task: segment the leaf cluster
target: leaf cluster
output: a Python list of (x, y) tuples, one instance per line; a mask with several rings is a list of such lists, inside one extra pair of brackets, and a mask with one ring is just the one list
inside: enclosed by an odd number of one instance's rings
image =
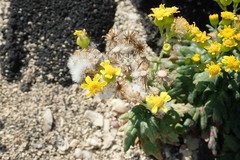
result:
[(166, 115), (161, 119), (152, 114), (145, 106), (141, 105), (137, 105), (128, 113), (122, 116), (121, 118), (128, 119), (128, 122), (124, 129), (126, 136), (126, 137), (124, 141), (124, 151), (126, 152), (130, 147), (135, 145), (136, 139), (138, 139), (142, 148), (147, 155), (152, 155), (158, 159), (162, 159), (161, 148), (161, 144), (166, 143), (171, 144), (180, 142), (179, 141), (179, 134), (184, 132), (184, 128), (181, 124), (177, 123), (180, 121), (180, 117), (178, 113), (176, 111), (172, 110)]

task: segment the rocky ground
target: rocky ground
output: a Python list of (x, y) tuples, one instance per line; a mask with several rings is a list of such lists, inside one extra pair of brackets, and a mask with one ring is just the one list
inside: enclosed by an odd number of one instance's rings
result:
[[(52, 56), (55, 58), (52, 62), (48, 55), (53, 50), (45, 47), (54, 43), (46, 42), (44, 38), (45, 34), (41, 33), (42, 37), (34, 44), (34, 40), (40, 35), (36, 34), (32, 34), (27, 42), (22, 42), (21, 37), (6, 37), (3, 33), (9, 23), (9, 11), (10, 1), (6, 0), (0, 0), (0, 45), (4, 46), (10, 38), (19, 38), (17, 43), (11, 46), (22, 45), (24, 54), (21, 60), (20, 50), (10, 50), (14, 58), (20, 58), (21, 67), (17, 67), (18, 71), (14, 70), (19, 63), (11, 63), (11, 58), (7, 59), (7, 50), (10, 46), (4, 47), (5, 53), (0, 56), (2, 65), (5, 63), (5, 67), (1, 67), (0, 82), (0, 159), (7, 160), (37, 160), (41, 159), (58, 160), (88, 159), (93, 160), (106, 160), (110, 159), (119, 160), (149, 160), (154, 158), (146, 156), (137, 146), (126, 153), (123, 152), (123, 145), (124, 134), (118, 131), (119, 126), (124, 123), (118, 119), (120, 115), (130, 109), (131, 105), (123, 101), (124, 106), (116, 105), (110, 99), (109, 103), (104, 103), (92, 98), (86, 98), (78, 84), (72, 83), (67, 69), (66, 60), (76, 47), (74, 47), (75, 43), (72, 37), (66, 36), (68, 44), (64, 45), (60, 39), (57, 44), (58, 50), (66, 56)], [(146, 42), (148, 38), (146, 33), (146, 29), (142, 22), (142, 16), (136, 9), (136, 5), (135, 1), (127, 0), (115, 0), (116, 4), (116, 12), (110, 12), (114, 14), (114, 22), (110, 28), (120, 30), (135, 30), (138, 34), (139, 40), (145, 43), (145, 50), (146, 54), (153, 55), (155, 54)], [(199, 141), (190, 138), (187, 142), (188, 146), (182, 146), (181, 151), (185, 160), (195, 159), (193, 153), (197, 150)], [(101, 50), (104, 45), (100, 39), (94, 39), (96, 46)], [(101, 32), (89, 31), (95, 36), (108, 32), (102, 28)], [(76, 29), (73, 23), (65, 23), (60, 28), (71, 24), (72, 28), (67, 28), (68, 31)], [(177, 159), (172, 152), (168, 150), (168, 159)], [(179, 150), (174, 152), (179, 156)], [(64, 19), (69, 21), (69, 16)], [(14, 51), (20, 52), (14, 55)], [(25, 23), (31, 26), (30, 22)], [(39, 49), (31, 49), (37, 47)], [(114, 6), (111, 7), (114, 11)], [(16, 78), (13, 74), (16, 73)]]

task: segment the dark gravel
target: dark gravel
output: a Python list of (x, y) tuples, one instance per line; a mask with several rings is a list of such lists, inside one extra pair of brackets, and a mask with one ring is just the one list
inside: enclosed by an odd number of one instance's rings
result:
[[(36, 76), (42, 76), (44, 81), (47, 82), (59, 83), (65, 86), (72, 84), (71, 78), (66, 65), (68, 57), (78, 47), (75, 43), (76, 38), (73, 34), (74, 30), (86, 28), (87, 31), (91, 39), (96, 45), (99, 50), (103, 51), (105, 48), (105, 44), (101, 35), (105, 35), (112, 26), (113, 26), (116, 7), (114, 0), (46, 0), (11, 0), (10, 13), (8, 25), (7, 29), (4, 31), (4, 38), (6, 41), (6, 45), (0, 47), (0, 59), (2, 71), (2, 75), (4, 75), (8, 81), (19, 80), (23, 77), (22, 76), (20, 71), (22, 67), (26, 66), (31, 58), (34, 58), (39, 69), (36, 73)], [(51, 74), (53, 78), (49, 78), (48, 74)], [(28, 44), (34, 44), (31, 48)]]

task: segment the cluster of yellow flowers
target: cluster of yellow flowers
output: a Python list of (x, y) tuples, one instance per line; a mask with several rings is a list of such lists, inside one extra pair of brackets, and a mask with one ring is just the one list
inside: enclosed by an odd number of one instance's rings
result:
[[(232, 69), (237, 72), (239, 72), (240, 68), (240, 61), (236, 59), (238, 58), (237, 57), (233, 55), (227, 56), (221, 56), (230, 51), (235, 47), (239, 49), (240, 43), (239, 38), (240, 32), (239, 28), (237, 28), (239, 22), (237, 16), (232, 12), (227, 11), (223, 11), (222, 13), (221, 11), (221, 20), (219, 23), (219, 19), (218, 14), (214, 14), (209, 16), (209, 19), (211, 24), (216, 30), (217, 37), (214, 39), (212, 38), (209, 42), (209, 46), (204, 47), (207, 51), (210, 57), (213, 58), (217, 57), (220, 61), (218, 63), (216, 62), (211, 61), (210, 64), (207, 64), (205, 70), (209, 72), (209, 76), (212, 77), (216, 76), (216, 75), (221, 73), (221, 67), (225, 67), (225, 71), (228, 72)], [(221, 53), (222, 53), (218, 58), (217, 56)]]
[[(237, 60), (237, 57), (230, 54), (229, 56), (224, 53), (231, 51), (234, 47), (240, 48), (240, 29), (239, 20), (236, 15), (232, 12), (228, 11), (222, 11), (221, 14), (221, 20), (219, 20), (218, 14), (213, 14), (209, 16), (210, 23), (215, 30), (214, 36), (208, 35), (206, 31), (202, 31), (197, 27), (195, 23), (191, 25), (182, 17), (175, 18), (172, 24), (171, 29), (175, 36), (189, 40), (197, 42), (198, 46), (203, 49), (205, 49), (211, 59), (210, 63), (204, 62), (202, 63), (207, 63), (206, 66), (205, 71), (210, 72), (209, 76), (213, 77), (220, 73), (221, 73), (221, 67), (225, 67), (226, 73), (232, 69), (237, 72), (239, 71), (239, 60)], [(164, 5), (160, 5), (159, 8), (152, 8), (153, 13), (148, 16), (154, 16), (155, 20), (162, 21), (164, 18), (173, 16), (173, 14), (178, 12), (176, 7), (167, 8), (166, 9)], [(201, 60), (201, 55), (197, 53), (190, 57), (194, 63), (199, 63)]]
[(205, 70), (206, 71), (210, 72), (209, 77), (214, 77), (218, 74), (220, 74), (222, 69), (221, 67), (223, 66), (225, 67), (225, 71), (228, 72), (232, 69), (236, 72), (239, 72), (240, 70), (240, 61), (236, 59), (236, 57), (232, 55), (230, 56), (224, 56), (221, 62), (220, 62), (216, 64), (212, 61), (211, 60), (210, 64), (207, 64)]
[(88, 75), (85, 79), (86, 83), (81, 84), (81, 88), (89, 90), (89, 93), (85, 96), (90, 97), (92, 95), (94, 95), (101, 92), (104, 89), (102, 88), (108, 84), (108, 83), (116, 80), (116, 75), (120, 75), (121, 71), (121, 68), (114, 68), (111, 64), (109, 60), (106, 60), (100, 64), (104, 69), (99, 71), (103, 74), (102, 75), (104, 81), (100, 82), (100, 80), (101, 76), (99, 74), (95, 74), (93, 80)]

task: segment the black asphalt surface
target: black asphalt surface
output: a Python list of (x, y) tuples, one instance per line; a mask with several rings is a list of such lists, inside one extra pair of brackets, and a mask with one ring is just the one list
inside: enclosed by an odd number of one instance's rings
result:
[[(6, 42), (6, 45), (0, 47), (0, 61), (3, 75), (5, 76), (8, 81), (18, 80), (22, 78), (22, 76), (20, 72), (21, 68), (27, 65), (30, 58), (34, 58), (36, 60), (36, 64), (43, 72), (35, 72), (36, 76), (43, 76), (43, 80), (49, 83), (59, 83), (65, 86), (70, 85), (72, 82), (66, 63), (69, 56), (77, 47), (75, 43), (76, 38), (73, 34), (74, 30), (86, 28), (87, 31), (91, 39), (97, 46), (99, 50), (104, 51), (105, 45), (102, 35), (105, 35), (112, 26), (114, 22), (114, 18), (116, 7), (114, 0), (10, 0), (11, 4), (9, 10), (10, 12), (7, 30), (3, 31)], [(26, 47), (27, 44), (34, 44), (33, 49), (36, 55), (34, 55), (29, 57), (29, 48)], [(52, 74), (54, 78), (49, 78), (47, 74)]]

